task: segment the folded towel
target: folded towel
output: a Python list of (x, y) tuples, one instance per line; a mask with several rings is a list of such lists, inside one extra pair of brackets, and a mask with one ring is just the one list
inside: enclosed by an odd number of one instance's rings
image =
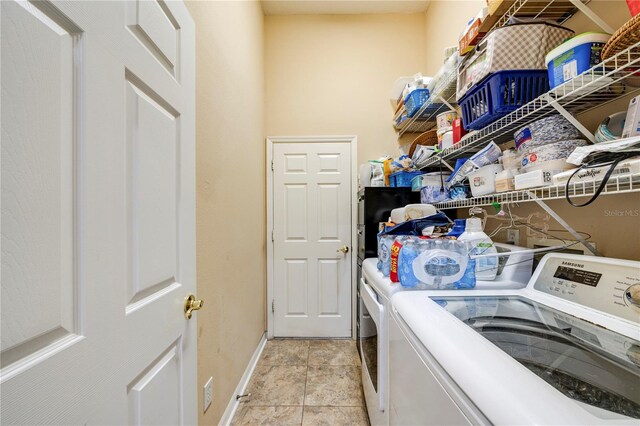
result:
[(411, 204), (404, 207), (405, 212), (405, 220), (409, 220), (418, 219), (436, 214), (437, 210), (433, 205), (429, 204)]
[(391, 210), (390, 221), (397, 224), (400, 223), (404, 222), (406, 220), (405, 213), (405, 208), (396, 208), (396, 209)]

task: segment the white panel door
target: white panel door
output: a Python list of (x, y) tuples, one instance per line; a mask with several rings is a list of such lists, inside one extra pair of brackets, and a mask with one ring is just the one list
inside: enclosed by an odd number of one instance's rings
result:
[[(274, 256), (273, 260), (274, 318), (274, 336), (279, 337), (351, 337), (351, 160), (349, 143), (333, 143), (310, 142), (306, 143), (275, 143), (273, 150), (274, 167), (273, 190)], [(349, 250), (346, 254), (339, 250), (347, 246)]]
[(0, 424), (195, 424), (197, 420), (196, 359), (196, 321), (184, 319), (183, 306), (184, 296), (195, 291), (195, 118), (194, 24), (182, 1), (31, 2), (0, 1), (1, 35), (1, 307)]

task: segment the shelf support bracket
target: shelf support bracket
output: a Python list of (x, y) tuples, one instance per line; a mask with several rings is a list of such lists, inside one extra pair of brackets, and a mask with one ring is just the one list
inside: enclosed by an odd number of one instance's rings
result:
[(550, 207), (542, 200), (537, 197), (534, 193), (530, 191), (526, 191), (527, 195), (534, 201), (542, 208), (554, 219), (570, 233), (575, 239), (581, 243), (592, 253), (596, 256), (602, 256), (591, 243), (590, 243), (585, 239), (559, 215)]
[(555, 100), (550, 97), (548, 99), (549, 104), (559, 113), (565, 118), (585, 136), (591, 143), (595, 143), (595, 136), (584, 126), (570, 113), (561, 105)]
[(448, 107), (450, 111), (455, 111), (455, 108), (446, 100), (443, 97), (439, 96), (434, 97), (439, 100)]
[(568, 0), (587, 17), (597, 25), (605, 32), (609, 34), (612, 34), (616, 31), (610, 26), (595, 13), (584, 3), (580, 0)]
[(445, 161), (440, 157), (438, 163), (434, 163), (433, 166), (438, 165), (442, 166), (443, 165), (447, 168), (452, 172), (453, 172), (456, 170), (452, 167)]

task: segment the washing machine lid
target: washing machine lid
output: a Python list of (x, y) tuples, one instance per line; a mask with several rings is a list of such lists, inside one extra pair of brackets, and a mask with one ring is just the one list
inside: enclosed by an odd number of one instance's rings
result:
[(576, 401), (628, 417), (640, 419), (640, 341), (620, 334), (583, 319), (555, 309), (533, 300), (517, 295), (467, 297), (449, 296), (445, 297), (431, 296), (433, 301), (564, 395)]

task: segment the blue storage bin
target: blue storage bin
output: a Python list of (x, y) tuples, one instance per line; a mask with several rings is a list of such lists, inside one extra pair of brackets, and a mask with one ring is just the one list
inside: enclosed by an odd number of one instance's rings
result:
[(424, 104), (429, 98), (429, 89), (416, 89), (406, 96), (404, 103), (407, 114), (407, 117), (412, 118)]
[(490, 124), (496, 120), (516, 110), (549, 90), (549, 83), (547, 70), (507, 70), (493, 73), (487, 77), (475, 87), (467, 92), (459, 101), (462, 112), (463, 126), (468, 130), (479, 130)]
[[(597, 33), (589, 32), (576, 36), (555, 48), (546, 55), (545, 61), (548, 66), (548, 74), (551, 89), (558, 86), (578, 76), (601, 62), (601, 51), (603, 47), (610, 38), (610, 34)], [(602, 70), (596, 70), (600, 74)]]
[(424, 174), (423, 172), (419, 171), (401, 171), (389, 175), (389, 182), (391, 187), (412, 187), (412, 179), (417, 176)]

